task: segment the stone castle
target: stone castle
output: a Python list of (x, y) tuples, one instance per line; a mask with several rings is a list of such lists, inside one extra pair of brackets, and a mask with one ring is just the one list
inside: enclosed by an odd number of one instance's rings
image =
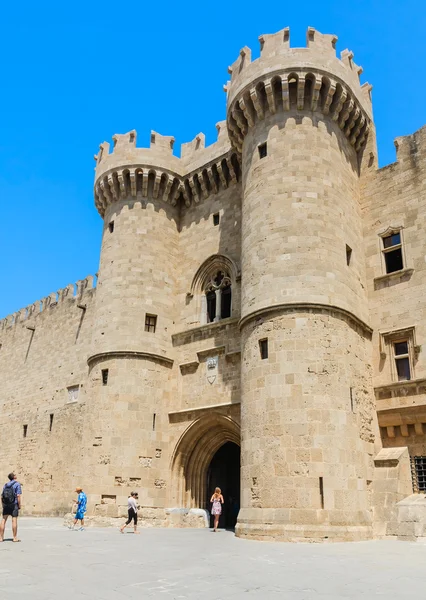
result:
[(76, 483), (88, 493), (89, 516), (108, 519), (124, 515), (129, 490), (139, 491), (142, 519), (148, 525), (204, 526), (211, 493), (219, 485), (226, 497), (222, 525), (236, 525), (236, 535), (255, 539), (304, 540), (360, 540), (387, 536), (412, 537), (424, 535), (421, 523), (414, 523), (410, 514), (426, 486), (426, 358), (421, 349), (426, 340), (426, 255), (424, 237), (426, 217), (426, 128), (396, 140), (397, 162), (379, 169), (369, 83), (360, 84), (361, 69), (348, 49), (336, 58), (336, 37), (308, 28), (306, 48), (291, 48), (289, 29), (260, 37), (261, 57), (253, 61), (246, 46), (229, 69), (226, 122), (217, 123), (218, 140), (206, 148), (203, 133), (181, 147), (180, 159), (172, 153), (174, 139), (152, 132), (150, 148), (137, 148), (135, 131), (113, 136), (113, 147), (104, 141), (96, 158), (95, 204), (104, 222), (98, 284), (89, 276), (0, 321), (0, 377), (3, 392), (0, 410), (2, 428), (1, 469), (3, 478), (13, 468), (22, 480), (26, 514), (61, 515), (69, 511)]

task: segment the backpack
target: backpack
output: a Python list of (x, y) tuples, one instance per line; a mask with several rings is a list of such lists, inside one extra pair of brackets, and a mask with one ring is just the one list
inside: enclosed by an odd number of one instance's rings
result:
[(3, 490), (2, 497), (2, 503), (7, 506), (10, 506), (15, 504), (16, 493), (15, 492), (15, 486), (14, 484), (10, 485), (6, 484)]

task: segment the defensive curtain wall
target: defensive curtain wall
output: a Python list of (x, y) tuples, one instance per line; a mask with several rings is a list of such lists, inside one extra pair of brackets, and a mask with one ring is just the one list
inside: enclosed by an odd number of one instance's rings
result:
[[(224, 447), (241, 447), (241, 491), (237, 535), (259, 539), (354, 540), (385, 536), (421, 536), (422, 525), (407, 524), (407, 513), (396, 504), (413, 493), (413, 458), (426, 456), (424, 436), (426, 365), (421, 349), (425, 333), (422, 316), (425, 308), (424, 214), (425, 129), (396, 141), (398, 162), (378, 170), (370, 84), (360, 84), (361, 69), (347, 49), (336, 58), (336, 37), (308, 29), (306, 48), (291, 48), (289, 29), (260, 37), (261, 56), (252, 62), (250, 49), (245, 47), (230, 68), (227, 86), (227, 120), (218, 123), (218, 141), (205, 148), (203, 133), (181, 147), (180, 158), (173, 154), (173, 138), (152, 132), (150, 148), (137, 148), (135, 131), (113, 137), (113, 147), (104, 141), (96, 157), (95, 205), (104, 222), (98, 282), (90, 276), (0, 321), (0, 376), (3, 392), (0, 417), (5, 435), (0, 452), (3, 478), (13, 468), (23, 482), (26, 514), (63, 514), (69, 512), (74, 487), (81, 484), (89, 495), (89, 516), (107, 522), (125, 513), (128, 491), (138, 489), (143, 523), (151, 525), (205, 526), (204, 510), (216, 476), (227, 477), (214, 461)], [(398, 253), (399, 268), (389, 272), (389, 251)], [(401, 340), (408, 355), (394, 355)], [(401, 359), (410, 378), (401, 379)], [(414, 470), (414, 489), (419, 490), (418, 473)]]

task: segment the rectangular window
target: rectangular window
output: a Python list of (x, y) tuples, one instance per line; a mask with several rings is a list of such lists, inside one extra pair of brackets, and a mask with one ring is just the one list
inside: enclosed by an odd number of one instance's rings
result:
[(259, 344), (261, 359), (267, 359), (268, 357), (268, 340), (267, 338), (265, 339), (259, 340)]
[(111, 221), (108, 226), (109, 227), (109, 231), (111, 234), (114, 230), (114, 221)]
[(411, 463), (413, 482), (413, 487), (415, 492), (426, 492), (426, 456), (415, 456), (410, 458)]
[(52, 431), (53, 424), (53, 420), (54, 416), (53, 414), (50, 414), (50, 420), (49, 427), (49, 431)]
[(109, 371), (108, 369), (104, 369), (101, 371), (102, 377), (102, 383), (104, 386), (108, 384), (108, 379)]
[(220, 221), (220, 217), (219, 213), (215, 213), (217, 214), (213, 214), (213, 224), (214, 226), (218, 226)]
[(27, 436), (28, 426), (29, 425), (25, 424), (23, 426), (23, 437), (26, 438)]
[(346, 261), (348, 266), (350, 265), (351, 261), (352, 254), (352, 250), (347, 244), (346, 246)]
[(145, 331), (148, 332), (155, 333), (157, 320), (157, 316), (155, 315), (150, 314), (146, 314), (145, 321)]
[(386, 273), (392, 273), (404, 269), (402, 247), (401, 233), (399, 230), (398, 232), (394, 232), (382, 238), (384, 259), (386, 269)]
[(402, 341), (394, 342), (394, 352), (396, 369), (398, 381), (406, 381), (411, 379), (411, 372), (409, 352), (409, 345), (407, 339)]
[(258, 146), (259, 158), (261, 159), (267, 156), (267, 143), (265, 142)]

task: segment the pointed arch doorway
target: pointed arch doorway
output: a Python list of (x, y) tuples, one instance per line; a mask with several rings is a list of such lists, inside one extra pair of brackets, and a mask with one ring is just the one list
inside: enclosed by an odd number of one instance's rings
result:
[[(240, 447), (235, 443), (229, 441), (222, 445), (217, 451), (213, 457), (208, 468), (206, 481), (207, 501), (206, 509), (210, 510), (210, 497), (216, 487), (220, 487), (224, 498), (224, 504), (222, 508), (222, 514), (219, 521), (219, 527), (223, 527), (227, 529), (232, 529), (235, 527), (240, 505)], [(211, 517), (211, 526), (213, 525)]]
[[(231, 417), (215, 413), (202, 416), (192, 423), (182, 435), (176, 446), (171, 463), (172, 476), (173, 504), (181, 508), (201, 508), (210, 510), (210, 498), (216, 486), (221, 487), (225, 500), (225, 504), (220, 525), (232, 527), (236, 518), (235, 514), (239, 506), (240, 492), (240, 427)], [(233, 512), (231, 512), (231, 502), (228, 497), (228, 493), (232, 499)]]

